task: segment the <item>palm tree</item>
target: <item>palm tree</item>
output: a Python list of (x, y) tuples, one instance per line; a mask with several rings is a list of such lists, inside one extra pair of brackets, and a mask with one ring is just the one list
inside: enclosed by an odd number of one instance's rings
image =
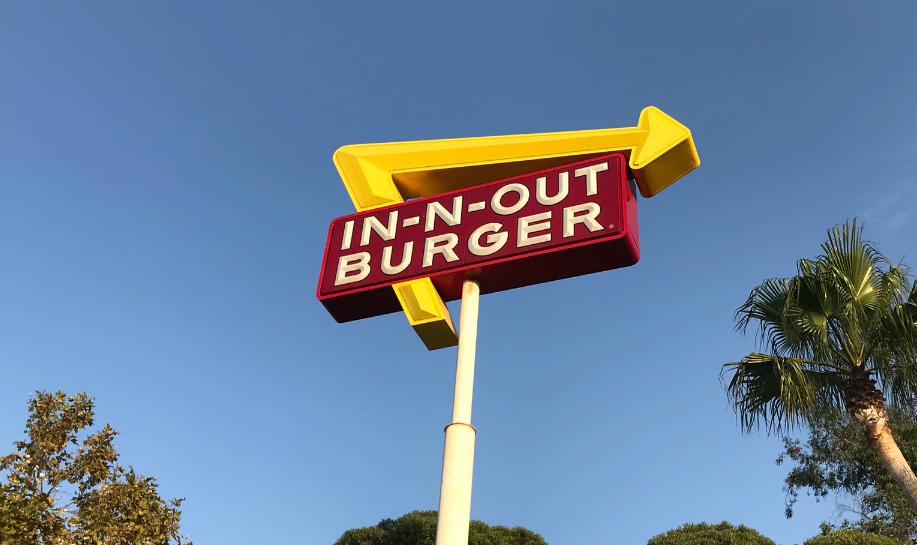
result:
[(756, 329), (759, 347), (769, 353), (755, 352), (736, 363), (723, 365), (722, 375), (732, 374), (726, 390), (745, 433), (763, 424), (770, 433), (807, 424), (822, 409), (843, 407), (862, 431), (877, 456), (917, 513), (917, 478), (898, 447), (887, 424), (886, 401), (897, 408), (914, 411), (917, 398), (917, 280), (910, 286), (907, 267), (892, 264), (870, 243), (862, 240), (862, 228), (854, 221), (828, 230), (828, 241), (822, 245), (823, 254), (813, 260), (799, 260), (794, 278), (770, 278), (753, 290), (745, 303), (736, 312), (737, 330)]

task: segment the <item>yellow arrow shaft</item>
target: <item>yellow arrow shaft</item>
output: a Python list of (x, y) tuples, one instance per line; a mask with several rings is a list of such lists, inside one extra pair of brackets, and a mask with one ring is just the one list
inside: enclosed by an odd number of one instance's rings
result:
[[(565, 137), (547, 137), (541, 141), (522, 143), (515, 141), (511, 138), (494, 140), (489, 142), (479, 142), (475, 145), (459, 148), (458, 145), (427, 150), (417, 149), (409, 149), (397, 154), (395, 161), (395, 172), (401, 171), (425, 169), (433, 167), (438, 169), (474, 165), (492, 164), (508, 161), (519, 160), (519, 146), (526, 146), (527, 160), (552, 157), (567, 156), (573, 154), (580, 155), (603, 151), (609, 152), (633, 148), (642, 143), (647, 137), (647, 132), (635, 128), (628, 131), (618, 130), (610, 134), (606, 131), (588, 131), (592, 134), (572, 133)], [(469, 147), (474, 148), (476, 157), (474, 161), (465, 161)]]
[(368, 209), (399, 202), (403, 199), (427, 196), (499, 179), (557, 166), (570, 157), (585, 158), (590, 155), (634, 149), (645, 142), (649, 134), (647, 130), (635, 127), (553, 133), (500, 136), (345, 146), (336, 153), (336, 160), (360, 209)]
[[(648, 131), (635, 127), (539, 134), (499, 136), (366, 145), (348, 146), (340, 150), (359, 154), (373, 164), (390, 164), (394, 172), (425, 169), (439, 169), (472, 165), (492, 164), (500, 162), (563, 156), (573, 154), (580, 155), (601, 151), (618, 151), (637, 147), (647, 139)], [(473, 154), (474, 160), (468, 159)]]

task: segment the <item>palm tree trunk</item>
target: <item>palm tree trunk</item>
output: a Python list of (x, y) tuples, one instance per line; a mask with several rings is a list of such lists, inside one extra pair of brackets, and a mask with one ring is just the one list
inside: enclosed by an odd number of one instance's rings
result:
[(877, 431), (870, 443), (883, 465), (901, 489), (913, 510), (917, 513), (917, 477), (903, 456), (893, 437), (890, 429), (883, 424), (882, 429)]
[(917, 514), (917, 477), (898, 447), (891, 430), (887, 425), (888, 419), (884, 397), (868, 373), (855, 373), (851, 379), (847, 392), (847, 407), (853, 419), (857, 423), (884, 467), (897, 484), (912, 508)]

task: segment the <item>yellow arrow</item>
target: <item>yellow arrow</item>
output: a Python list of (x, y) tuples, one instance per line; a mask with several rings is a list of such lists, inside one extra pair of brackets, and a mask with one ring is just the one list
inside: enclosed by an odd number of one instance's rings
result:
[(424, 197), (540, 170), (616, 151), (629, 152), (630, 164), (643, 197), (652, 197), (700, 164), (689, 129), (655, 107), (648, 107), (643, 110), (637, 127), (534, 134), (343, 146), (334, 155), (334, 161), (354, 203), (360, 211), (401, 202), (406, 198)]
[[(700, 162), (689, 129), (655, 107), (647, 107), (641, 113), (637, 127), (520, 135), (498, 136), (343, 146), (334, 153), (334, 162), (357, 210), (362, 211), (402, 202), (407, 198), (426, 197), (545, 169), (618, 151), (629, 154), (629, 164), (643, 197), (652, 197), (698, 166)], [(457, 337), (446, 307), (429, 278), (422, 278), (393, 286), (410, 323), (430, 350), (457, 344)]]

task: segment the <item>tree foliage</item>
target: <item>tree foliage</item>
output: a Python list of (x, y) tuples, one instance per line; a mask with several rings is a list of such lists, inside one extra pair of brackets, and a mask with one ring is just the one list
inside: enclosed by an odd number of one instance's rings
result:
[(121, 466), (113, 441), (118, 433), (108, 425), (92, 434), (89, 429), (94, 425), (94, 400), (83, 393), (67, 397), (65, 393), (38, 392), (30, 399), (24, 440), (14, 442), (16, 451), (0, 459), (0, 545), (193, 545), (185, 536), (179, 535), (182, 499), (165, 501), (158, 494), (156, 480)]
[[(333, 545), (435, 545), (437, 521), (437, 511), (415, 511), (394, 519), (385, 519), (375, 526), (347, 530)], [(468, 545), (548, 545), (541, 536), (522, 527), (491, 526), (479, 521), (470, 521)]]
[(745, 432), (763, 424), (768, 431), (782, 432), (785, 428), (810, 425), (824, 411), (845, 410), (856, 424), (913, 509), (917, 512), (917, 477), (898, 447), (888, 423), (887, 407), (909, 411), (917, 401), (917, 281), (911, 284), (906, 266), (892, 264), (875, 246), (862, 238), (862, 228), (855, 221), (833, 227), (817, 258), (799, 260), (795, 277), (767, 279), (752, 291), (745, 303), (736, 310), (737, 330), (756, 331), (761, 352), (753, 352), (738, 362), (725, 364), (722, 373), (731, 375), (726, 391)]
[[(840, 512), (849, 518), (839, 526), (888, 536), (900, 540), (917, 540), (917, 516), (909, 506), (906, 499), (884, 468), (857, 426), (842, 411), (823, 411), (811, 422), (809, 437), (804, 444), (797, 440), (784, 437), (784, 451), (777, 460), (778, 465), (788, 461), (793, 464), (785, 480), (787, 494), (786, 517), (791, 517), (800, 492), (804, 491), (818, 500), (832, 495)], [(906, 459), (917, 460), (917, 413), (889, 410), (889, 424)]]
[(737, 329), (744, 332), (751, 328), (766, 353), (756, 352), (735, 363), (725, 364), (723, 372), (732, 375), (727, 390), (743, 428), (748, 431), (762, 424), (771, 432), (806, 424), (825, 408), (852, 409), (851, 389), (853, 379), (859, 375), (871, 377), (893, 407), (914, 407), (917, 397), (917, 281), (910, 283), (906, 266), (892, 264), (874, 245), (862, 240), (862, 228), (854, 221), (831, 229), (818, 258), (799, 260), (795, 277), (767, 279), (752, 291), (747, 300), (736, 312)]
[(861, 531), (853, 529), (844, 529), (836, 531), (826, 531), (819, 535), (806, 540), (803, 545), (904, 545), (901, 541), (885, 536), (869, 533), (865, 533)]
[(734, 526), (725, 521), (715, 525), (703, 523), (695, 524), (687, 524), (654, 537), (648, 541), (648, 545), (776, 545), (774, 541), (763, 536), (755, 530), (742, 525)]

